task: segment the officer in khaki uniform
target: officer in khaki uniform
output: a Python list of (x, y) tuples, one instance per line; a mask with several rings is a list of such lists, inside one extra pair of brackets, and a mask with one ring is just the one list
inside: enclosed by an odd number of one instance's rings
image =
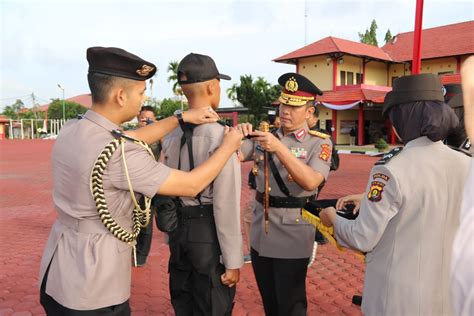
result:
[[(301, 218), (301, 209), (308, 200), (312, 200), (317, 193), (317, 188), (328, 176), (331, 159), (331, 143), (327, 135), (308, 129), (306, 119), (311, 115), (316, 94), (323, 94), (313, 83), (303, 76), (295, 73), (288, 73), (281, 76), (278, 81), (284, 87), (280, 97), (280, 108), (281, 128), (274, 134), (258, 131), (250, 132), (250, 127), (244, 124), (240, 125), (245, 135), (249, 134), (253, 139), (244, 141), (241, 147), (244, 160), (250, 160), (255, 153), (258, 172), (257, 179), (256, 207), (254, 211), (251, 232), (251, 246), (252, 264), (263, 302), (266, 315), (305, 315), (307, 308), (305, 281), (308, 262), (312, 252), (315, 233), (314, 227)], [(274, 166), (270, 172), (270, 203), (268, 233), (264, 231), (263, 193), (265, 189), (263, 163), (265, 149), (271, 154)]]
[[(171, 302), (177, 315), (213, 315), (218, 316), (231, 315), (236, 289), (235, 285), (239, 280), (239, 270), (243, 263), (243, 247), (240, 220), (241, 169), (239, 158), (234, 154), (213, 182), (194, 198), (179, 197), (178, 216), (179, 220), (177, 229), (169, 233), (170, 257), (169, 265)], [(184, 170), (189, 170), (202, 164), (221, 145), (225, 127), (220, 124), (213, 123), (196, 126), (185, 124), (171, 132), (163, 141), (163, 152), (164, 162), (167, 166)], [(220, 101), (220, 79), (231, 80), (228, 76), (219, 73), (215, 64), (211, 57), (192, 53), (184, 57), (178, 66), (178, 81), (189, 103), (190, 109), (211, 106), (216, 110)]]
[(390, 119), (397, 134), (406, 146), (392, 151), (375, 164), (371, 172), (365, 193), (360, 206), (359, 215), (354, 221), (337, 216), (334, 209), (327, 209), (320, 213), (321, 219), (325, 225), (334, 224), (336, 239), (343, 246), (366, 252), (366, 266), (362, 306), (364, 315), (452, 315), (449, 291), (449, 272), (454, 236), (458, 228), (463, 188), (467, 178), (470, 160), (467, 156), (444, 145), (442, 141), (458, 123), (456, 115), (444, 102), (441, 85), (437, 76), (432, 74), (422, 74), (399, 78), (394, 83), (393, 91), (387, 94), (383, 111)]
[[(39, 278), (41, 285), (40, 301), (48, 315), (130, 315), (129, 298), (130, 294), (132, 251), (139, 226), (135, 220), (141, 220), (150, 210), (132, 211), (136, 206), (135, 191), (151, 198), (155, 193), (193, 196), (209, 184), (222, 168), (227, 160), (240, 146), (241, 134), (235, 131), (228, 132), (223, 144), (205, 164), (189, 173), (174, 170), (154, 160), (144, 143), (125, 137), (119, 129), (120, 124), (131, 119), (137, 115), (143, 102), (146, 80), (154, 75), (156, 68), (153, 64), (118, 48), (91, 47), (86, 51), (89, 68), (88, 79), (93, 101), (92, 109), (87, 111), (82, 119), (69, 121), (62, 129), (52, 151), (53, 197), (57, 218), (52, 228), (42, 258)], [(179, 124), (175, 116), (129, 133), (153, 144)], [(178, 119), (196, 123), (215, 122), (218, 116), (210, 108), (183, 113)]]

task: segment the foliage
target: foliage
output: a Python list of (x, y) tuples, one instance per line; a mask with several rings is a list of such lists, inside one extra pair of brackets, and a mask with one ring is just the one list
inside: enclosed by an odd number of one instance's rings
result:
[(178, 100), (168, 99), (170, 98), (165, 98), (159, 103), (159, 107), (157, 111), (157, 116), (160, 116), (164, 118), (171, 116), (172, 116), (177, 109), (181, 109), (183, 106), (183, 110), (187, 110), (188, 108), (188, 104)]
[(376, 36), (376, 31), (378, 27), (376, 22), (375, 19), (371, 22), (370, 29), (366, 29), (365, 33), (358, 33), (360, 40), (361, 43), (370, 44), (368, 45), (378, 46), (378, 44)]
[[(64, 100), (65, 118), (70, 119), (77, 118), (78, 115), (85, 113), (87, 109), (85, 107), (78, 103)], [(59, 99), (52, 99), (52, 101), (49, 105), (48, 110), (48, 119), (63, 119), (63, 100)]]
[(386, 141), (383, 138), (379, 138), (375, 144), (374, 147), (380, 151), (380, 152), (386, 150), (389, 146)]
[(253, 116), (255, 122), (260, 122), (262, 115), (266, 113), (265, 107), (269, 107), (273, 101), (277, 99), (282, 88), (278, 85), (272, 85), (266, 81), (263, 77), (259, 77), (254, 81), (251, 75), (245, 75), (240, 77), (240, 85), (238, 85), (232, 89), (236, 92), (230, 95), (235, 95), (235, 99), (240, 102), (243, 106), (248, 108), (248, 113)]
[(388, 29), (385, 35), (384, 42), (385, 40), (385, 44), (386, 44), (391, 41), (393, 37), (390, 31), (390, 29)]
[(14, 104), (5, 107), (2, 113), (4, 115), (12, 119), (19, 119), (20, 117), (20, 111), (23, 109), (25, 109), (24, 103), (19, 99), (17, 99)]
[(174, 94), (178, 96), (182, 96), (183, 94), (178, 82), (178, 65), (179, 65), (177, 61), (171, 61), (168, 65), (167, 72), (168, 70), (169, 75), (167, 79), (168, 82), (172, 82), (173, 83), (172, 90)]

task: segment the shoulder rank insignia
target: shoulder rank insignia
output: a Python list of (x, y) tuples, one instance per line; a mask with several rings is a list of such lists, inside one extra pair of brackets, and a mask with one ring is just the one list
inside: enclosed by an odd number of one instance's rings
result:
[(384, 155), (380, 160), (375, 163), (375, 165), (383, 165), (387, 164), (390, 160), (401, 152), (403, 148), (401, 147), (397, 147), (392, 150)]
[(330, 135), (317, 131), (311, 130), (310, 130), (307, 132), (311, 135), (324, 139), (326, 139), (330, 137)]

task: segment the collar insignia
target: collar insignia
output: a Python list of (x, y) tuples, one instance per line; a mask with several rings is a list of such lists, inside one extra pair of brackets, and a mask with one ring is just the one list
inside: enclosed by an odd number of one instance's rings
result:
[(295, 136), (297, 140), (301, 140), (306, 134), (306, 133), (305, 129), (301, 129), (295, 133)]
[(295, 78), (294, 77), (290, 77), (286, 82), (285, 85), (285, 89), (290, 92), (294, 92), (298, 91), (298, 84)]
[(136, 73), (141, 76), (144, 77), (148, 76), (154, 69), (155, 68), (147, 65), (142, 65), (141, 68), (136, 70)]

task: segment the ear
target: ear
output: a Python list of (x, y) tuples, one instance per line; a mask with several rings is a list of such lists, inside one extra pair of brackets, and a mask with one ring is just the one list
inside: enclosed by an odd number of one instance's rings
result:
[(114, 95), (114, 99), (118, 105), (119, 104), (121, 107), (125, 106), (127, 99), (127, 94), (124, 88), (120, 87), (118, 87), (113, 91)]
[(313, 106), (307, 106), (306, 113), (306, 119), (308, 119), (312, 117), (314, 113), (315, 110)]
[(212, 81), (209, 81), (206, 85), (206, 90), (205, 88), (206, 93), (208, 96), (212, 96), (214, 93), (214, 84), (216, 84)]

